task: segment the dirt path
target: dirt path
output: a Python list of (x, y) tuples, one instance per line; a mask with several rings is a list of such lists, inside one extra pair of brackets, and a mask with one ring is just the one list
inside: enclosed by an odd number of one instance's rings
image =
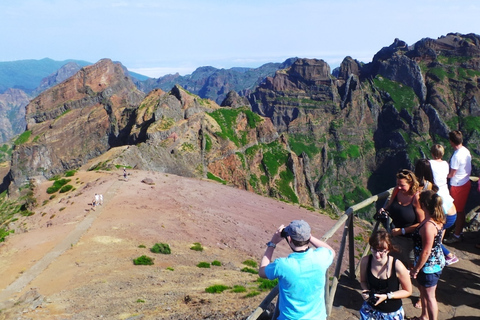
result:
[[(12, 301), (8, 300), (13, 294), (22, 290), (38, 276), (58, 257), (78, 242), (82, 236), (91, 226), (95, 220), (100, 214), (102, 211), (103, 206), (97, 206), (95, 210), (90, 211), (90, 214), (86, 215), (84, 219), (60, 242), (49, 252), (34, 265), (26, 271), (18, 278), (6, 288), (0, 292), (0, 309), (6, 308), (12, 305)], [(109, 188), (104, 198), (104, 203), (108, 203), (106, 202), (115, 195), (119, 187), (119, 182), (117, 181)]]

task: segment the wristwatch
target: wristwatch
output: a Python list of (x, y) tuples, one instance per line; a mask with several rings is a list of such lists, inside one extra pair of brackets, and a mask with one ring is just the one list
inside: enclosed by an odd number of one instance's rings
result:
[(387, 292), (387, 298), (388, 300), (393, 299), (393, 292), (389, 292), (388, 294)]
[(266, 243), (267, 247), (271, 247), (276, 248), (276, 244), (271, 241), (270, 241)]

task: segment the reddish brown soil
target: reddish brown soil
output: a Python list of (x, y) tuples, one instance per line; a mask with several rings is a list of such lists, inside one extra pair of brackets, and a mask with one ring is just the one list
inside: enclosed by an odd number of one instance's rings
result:
[[(123, 180), (122, 170), (116, 172), (78, 172), (72, 179), (75, 190), (50, 200), (46, 190), (53, 182), (42, 183), (36, 190), (39, 205), (32, 216), (15, 221), (16, 233), (10, 236), (0, 247), (0, 285), (5, 303), (0, 319), (91, 319), (95, 318), (116, 319), (185, 319), (244, 319), (256, 308), (267, 293), (250, 298), (244, 296), (258, 290), (257, 275), (240, 271), (247, 259), (259, 262), (267, 242), (279, 224), (287, 224), (294, 219), (304, 219), (311, 224), (313, 234), (320, 237), (337, 222), (328, 217), (305, 209), (210, 181), (185, 178), (168, 174), (129, 170), (128, 182)], [(220, 294), (205, 293), (205, 288), (216, 284), (231, 286), (240, 285), (246, 287), (247, 292), (235, 293), (228, 290)], [(154, 254), (148, 250), (157, 242), (170, 244), (171, 255)], [(145, 254), (156, 259), (154, 266), (135, 266), (131, 260)], [(95, 193), (104, 194), (104, 204), (93, 211), (91, 204)], [(37, 298), (38, 308), (31, 307), (31, 302), (18, 302), (28, 292)], [(223, 266), (213, 266), (208, 269), (195, 266), (200, 262), (210, 262), (219, 260)], [(278, 246), (275, 257), (287, 255), (290, 251), (285, 244)], [(202, 252), (189, 249), (197, 241), (205, 248)], [(338, 235), (328, 241), (334, 248), (338, 250)], [(155, 185), (148, 185), (141, 182), (145, 178), (151, 178)], [(81, 224), (91, 218), (91, 226)], [(62, 243), (67, 246), (64, 252), (59, 248)], [(45, 270), (36, 271), (42, 263)], [(32, 281), (22, 284), (30, 276)], [(81, 237), (77, 243), (78, 233)]]

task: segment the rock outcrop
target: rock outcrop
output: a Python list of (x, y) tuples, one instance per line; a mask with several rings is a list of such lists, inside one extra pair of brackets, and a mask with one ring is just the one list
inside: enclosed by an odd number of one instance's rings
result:
[(4, 93), (0, 94), (0, 143), (6, 142), (15, 136), (24, 132), (26, 126), (25, 117), (25, 107), (29, 102), (29, 97), (25, 92), (19, 89), (7, 89)]
[(60, 84), (46, 91), (31, 101), (26, 108), (26, 115), (28, 138), (26, 142), (15, 146), (14, 153), (12, 157), (11, 178), (15, 186), (22, 185), (28, 177), (43, 174), (48, 178), (60, 172), (80, 166), (88, 160), (101, 154), (113, 147), (126, 144), (132, 125), (131, 121), (132, 115), (144, 97), (143, 93), (139, 91), (125, 74), (121, 65), (105, 59), (94, 65), (83, 68), (72, 77)]

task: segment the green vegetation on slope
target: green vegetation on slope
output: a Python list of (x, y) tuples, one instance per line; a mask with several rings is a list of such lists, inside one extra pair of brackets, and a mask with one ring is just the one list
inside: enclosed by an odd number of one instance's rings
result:
[(414, 107), (418, 104), (418, 100), (412, 88), (394, 81), (384, 78), (380, 76), (376, 76), (373, 81), (375, 85), (381, 90), (387, 92), (393, 100), (395, 107), (399, 111), (405, 109), (411, 114)]
[(245, 108), (232, 109), (226, 108), (215, 110), (215, 111), (209, 114), (219, 125), (221, 129), (221, 132), (215, 132), (219, 137), (230, 140), (238, 147), (245, 145), (247, 142), (246, 131), (242, 132), (236, 132), (237, 120), (240, 114), (243, 113), (247, 119), (248, 128), (252, 129), (256, 127), (262, 120), (260, 116), (254, 113), (250, 110)]

